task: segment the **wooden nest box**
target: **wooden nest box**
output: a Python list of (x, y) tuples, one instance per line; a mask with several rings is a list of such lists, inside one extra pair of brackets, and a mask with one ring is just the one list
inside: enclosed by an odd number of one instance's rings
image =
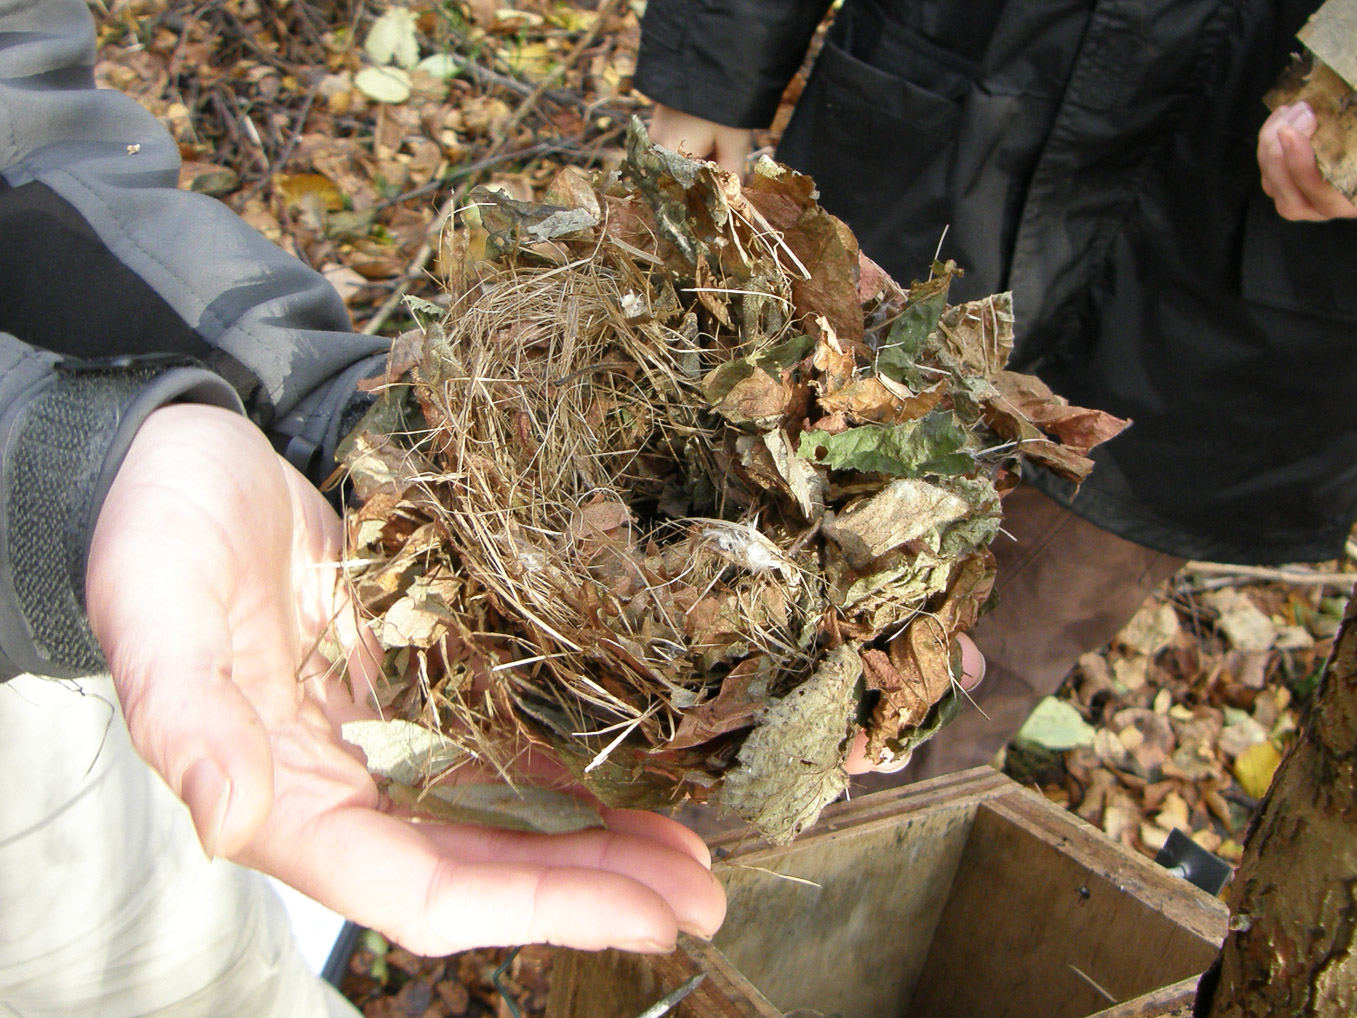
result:
[(561, 951), (555, 960), (547, 1018), (635, 1018), (700, 971), (707, 975), (670, 1014), (682, 1018), (1172, 1018), (1190, 1015), (1197, 977), (1213, 961), (1226, 930), (1228, 912), (1222, 902), (1103, 835), (1096, 829), (988, 767), (836, 803), (795, 843), (775, 848), (735, 831), (712, 840), (716, 871), (729, 893), (728, 920), (711, 944), (688, 938), (669, 956)]

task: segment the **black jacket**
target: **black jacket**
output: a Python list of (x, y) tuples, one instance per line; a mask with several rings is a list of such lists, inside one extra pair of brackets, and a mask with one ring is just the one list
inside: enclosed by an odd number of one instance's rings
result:
[[(1267, 113), (1261, 97), (1276, 79), (1315, 0), (845, 0), (781, 143), (778, 157), (815, 177), (824, 206), (850, 223), (866, 251), (904, 282), (924, 275), (935, 252), (965, 267), (955, 298), (1013, 289), (1019, 334), (1015, 366), (1036, 371), (1069, 400), (1133, 418), (1135, 425), (1095, 454), (1098, 465), (1071, 505), (1081, 516), (1129, 539), (1187, 557), (1264, 563), (1333, 557), (1340, 551), (1357, 506), (1357, 221), (1299, 224), (1282, 221), (1259, 187), (1255, 136)], [(765, 125), (828, 5), (822, 0), (649, 0), (636, 81), (655, 101), (732, 126)], [(1052, 477), (1036, 482), (1063, 499), (1073, 494)]]
[(173, 140), (152, 115), (127, 96), (93, 86), (94, 28), (85, 0), (0, 0), (0, 680), (22, 671), (67, 677), (99, 669), (103, 660), (84, 616), (84, 575), (90, 535), (104, 496), (138, 426), (156, 408), (174, 400), (207, 402), (248, 412), (295, 464), (316, 478), (324, 474), (358, 379), (379, 369), (385, 341), (355, 334), (339, 296), (324, 279), (263, 238), (217, 200), (175, 189), (180, 156)]

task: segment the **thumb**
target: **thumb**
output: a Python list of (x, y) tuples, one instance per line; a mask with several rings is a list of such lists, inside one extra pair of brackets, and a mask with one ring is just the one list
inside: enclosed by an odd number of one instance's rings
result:
[(236, 681), (252, 673), (277, 674), (281, 660), (286, 677), (259, 695), (260, 709), (287, 718), (292, 698), (300, 697), (283, 604), (291, 525), (287, 492), (274, 466), (277, 458), (262, 435), (244, 419), (212, 407), (178, 404), (157, 409), (140, 426), (99, 509), (86, 562), (86, 605), (90, 626), (104, 651), (135, 749), (187, 804), (207, 855), (234, 855), (253, 838), (273, 806), (273, 757), (264, 723)]
[(186, 668), (135, 683), (118, 683), (131, 739), (139, 754), (187, 805), (202, 847), (209, 858), (235, 856), (253, 839), (273, 808), (273, 754), (263, 723), (228, 676)]

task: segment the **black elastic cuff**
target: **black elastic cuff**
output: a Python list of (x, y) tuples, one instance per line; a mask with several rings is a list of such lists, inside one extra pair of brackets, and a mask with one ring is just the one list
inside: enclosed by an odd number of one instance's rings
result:
[(12, 433), (5, 483), (5, 540), (16, 603), (31, 646), (12, 646), (13, 626), (7, 624), (6, 657), (23, 670), (58, 676), (87, 674), (104, 668), (103, 654), (89, 629), (84, 603), (85, 574), (92, 530), (103, 500), (139, 426), (155, 408), (177, 401), (202, 402), (240, 411), (240, 401), (227, 382), (184, 358), (157, 358), (59, 364), (52, 383), (29, 401)]
[(372, 395), (358, 390), (358, 382), (381, 375), (386, 365), (386, 355), (376, 355), (354, 364), (319, 388), (285, 417), (276, 421), (268, 434), (276, 451), (301, 473), (319, 487), (327, 481), (337, 465), (334, 455), (337, 446), (361, 417), (373, 400)]

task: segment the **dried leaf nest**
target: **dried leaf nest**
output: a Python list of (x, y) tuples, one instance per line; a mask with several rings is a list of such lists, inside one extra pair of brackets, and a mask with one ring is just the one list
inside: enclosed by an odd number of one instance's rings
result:
[(734, 176), (655, 146), (633, 124), (624, 173), (595, 179), (567, 171), (538, 206), (477, 190), (443, 309), (395, 351), (373, 408), (340, 451), (360, 504), (348, 517), (349, 577), (387, 653), (379, 700), (389, 713), (442, 731), (512, 777), (522, 748), (545, 746), (605, 803), (655, 808), (689, 797), (728, 808), (777, 841), (793, 837), (845, 788), (844, 758), (861, 727), (873, 759), (889, 760), (928, 736), (957, 705), (958, 633), (973, 624), (990, 594), (1000, 494), (1021, 454), (1077, 480), (1089, 467), (1084, 452), (1121, 423), (1065, 404), (1033, 379), (1003, 371), (1012, 338), (1007, 295), (948, 307), (949, 266), (905, 291), (863, 259), (848, 228), (816, 206), (811, 180), (766, 160), (743, 189)]

